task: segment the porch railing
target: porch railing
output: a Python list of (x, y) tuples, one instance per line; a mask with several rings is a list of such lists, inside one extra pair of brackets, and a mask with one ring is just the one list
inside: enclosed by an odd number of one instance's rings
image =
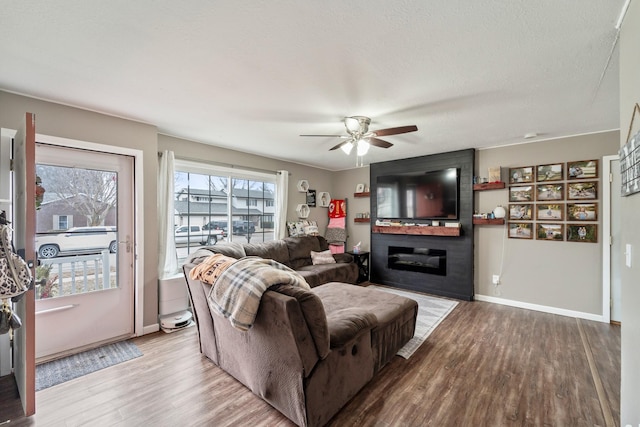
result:
[(117, 288), (116, 272), (115, 265), (111, 265), (110, 253), (107, 249), (98, 254), (61, 257), (46, 259), (41, 259), (36, 274), (36, 299), (41, 299), (72, 295), (113, 288)]

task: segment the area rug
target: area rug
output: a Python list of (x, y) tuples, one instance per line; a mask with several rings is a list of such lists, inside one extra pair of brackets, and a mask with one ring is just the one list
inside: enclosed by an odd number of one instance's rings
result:
[(434, 297), (409, 291), (373, 285), (368, 286), (368, 287), (413, 299), (418, 303), (418, 312), (414, 337), (403, 347), (398, 351), (397, 355), (407, 359), (425, 342), (427, 338), (435, 329), (457, 305), (458, 302), (442, 298)]
[(36, 392), (47, 388), (129, 360), (142, 356), (142, 353), (136, 345), (129, 341), (122, 341), (73, 355), (41, 364), (36, 366)]

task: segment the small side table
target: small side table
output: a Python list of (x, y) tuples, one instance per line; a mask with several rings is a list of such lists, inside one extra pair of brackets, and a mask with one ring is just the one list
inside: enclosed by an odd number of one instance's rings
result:
[(356, 263), (358, 267), (359, 272), (358, 283), (361, 283), (369, 280), (369, 264), (370, 254), (369, 252), (361, 251), (359, 253), (355, 253), (351, 251), (347, 251), (345, 252), (353, 256)]

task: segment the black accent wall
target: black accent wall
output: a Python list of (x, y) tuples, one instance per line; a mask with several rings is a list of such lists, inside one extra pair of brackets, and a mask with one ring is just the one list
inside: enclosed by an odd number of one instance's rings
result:
[[(471, 149), (379, 163), (370, 164), (371, 211), (371, 226), (376, 225), (377, 176), (399, 173), (434, 171), (449, 168), (457, 168), (459, 172), (458, 221), (461, 225), (460, 236), (441, 236), (390, 234), (371, 233), (371, 282), (404, 289), (425, 292), (459, 299), (472, 300), (474, 295), (473, 272), (473, 226), (472, 222), (473, 212), (473, 182), (475, 159), (475, 149)], [(446, 250), (446, 276), (388, 268), (388, 246), (401, 246), (413, 248)], [(416, 222), (430, 223), (429, 219)]]

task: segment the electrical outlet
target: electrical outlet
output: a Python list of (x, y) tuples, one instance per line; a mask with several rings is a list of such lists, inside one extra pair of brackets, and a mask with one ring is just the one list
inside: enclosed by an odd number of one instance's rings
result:
[(492, 279), (492, 283), (495, 285), (498, 285), (500, 282), (500, 276), (498, 275), (493, 275)]

